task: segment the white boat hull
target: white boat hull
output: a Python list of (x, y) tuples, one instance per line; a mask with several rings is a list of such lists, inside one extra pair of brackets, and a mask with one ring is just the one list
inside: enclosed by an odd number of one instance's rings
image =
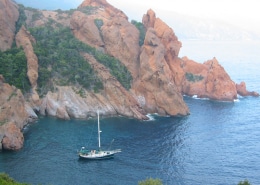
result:
[(89, 159), (104, 159), (113, 158), (115, 153), (118, 153), (122, 151), (120, 150), (110, 150), (112, 151), (108, 150), (110, 151), (93, 151), (85, 153), (83, 152), (79, 152), (79, 156), (80, 158)]

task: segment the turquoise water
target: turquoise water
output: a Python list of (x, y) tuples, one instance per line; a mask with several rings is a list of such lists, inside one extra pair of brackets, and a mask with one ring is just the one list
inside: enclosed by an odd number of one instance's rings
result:
[[(136, 185), (139, 181), (150, 177), (162, 179), (164, 184), (173, 185), (199, 185), (203, 184), (230, 185), (236, 184), (242, 180), (247, 179), (254, 185), (260, 184), (260, 104), (260, 99), (251, 97), (241, 98), (234, 102), (220, 102), (183, 97), (190, 108), (191, 115), (184, 117), (160, 117), (152, 114), (150, 121), (141, 121), (119, 117), (115, 118), (101, 118), (101, 142), (104, 148), (109, 146), (111, 140), (115, 139), (113, 148), (121, 148), (123, 152), (116, 155), (114, 159), (101, 161), (88, 161), (78, 159), (77, 150), (84, 145), (91, 147), (97, 147), (97, 120), (93, 119), (88, 121), (78, 120), (63, 121), (55, 118), (42, 118), (36, 123), (29, 126), (25, 132), (25, 141), (24, 148), (17, 152), (0, 152), (0, 169), (19, 181), (34, 184), (46, 184), (61, 185), (74, 184), (78, 185), (89, 184), (119, 185), (123, 184)], [(233, 51), (240, 46), (236, 43), (227, 43), (219, 44), (194, 42), (183, 42), (183, 50), (179, 56), (186, 55), (185, 52), (190, 52), (190, 58), (198, 60), (206, 60), (213, 57), (203, 58), (202, 52), (209, 54), (216, 51), (216, 57), (229, 73), (232, 79), (238, 82), (242, 80), (246, 81), (249, 88), (260, 92), (259, 56), (255, 54), (258, 44), (248, 42), (239, 47), (253, 47), (252, 50), (240, 49), (245, 53)], [(225, 56), (226, 50), (230, 51), (229, 55)], [(190, 44), (189, 48), (185, 47), (185, 43)], [(226, 48), (225, 52), (220, 51)], [(197, 52), (194, 48), (199, 49)]]

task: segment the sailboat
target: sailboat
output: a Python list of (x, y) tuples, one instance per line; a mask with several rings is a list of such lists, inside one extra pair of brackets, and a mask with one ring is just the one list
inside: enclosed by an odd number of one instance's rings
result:
[(97, 149), (90, 150), (85, 147), (81, 147), (80, 152), (79, 150), (78, 154), (80, 158), (89, 159), (104, 159), (113, 158), (114, 156), (114, 154), (121, 152), (121, 149), (111, 150), (102, 150), (101, 147), (100, 134), (101, 132), (100, 128), (99, 115), (99, 111), (97, 112), (98, 116), (98, 149), (96, 150)]

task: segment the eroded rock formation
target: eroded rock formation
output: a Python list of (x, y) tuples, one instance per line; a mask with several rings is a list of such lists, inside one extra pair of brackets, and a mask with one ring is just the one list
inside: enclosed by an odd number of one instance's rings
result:
[(0, 129), (0, 140), (2, 137), (2, 141), (0, 147), (0, 151), (1, 149), (10, 150), (18, 150), (22, 148), (23, 146), (24, 138), (22, 133), (18, 127), (17, 127), (15, 123), (11, 122), (4, 124)]
[(64, 119), (76, 118), (79, 119), (85, 119), (96, 116), (96, 111), (99, 110), (102, 115), (109, 116), (118, 114), (129, 117), (134, 117), (138, 119), (148, 119), (144, 115), (145, 113), (139, 105), (133, 96), (115, 79), (103, 65), (98, 63), (92, 56), (88, 54), (84, 54), (85, 59), (89, 62), (102, 80), (104, 84), (104, 90), (100, 93), (89, 92), (81, 89), (83, 91), (81, 95), (78, 92), (81, 90), (71, 87), (57, 87), (57, 91), (53, 93), (49, 92), (44, 99), (40, 110), (41, 114), (46, 114)]
[(0, 50), (3, 51), (10, 49), (14, 40), (15, 33), (16, 27), (16, 21), (18, 20), (19, 16), (18, 5), (13, 2), (14, 1), (6, 0), (0, 0)]
[(235, 83), (231, 80), (229, 76), (225, 71), (223, 67), (219, 64), (216, 58), (207, 61), (202, 64), (195, 62), (191, 60), (186, 57), (182, 58), (182, 66), (185, 73), (184, 79), (182, 85), (182, 90), (184, 94), (191, 96), (196, 95), (200, 98), (208, 98), (216, 100), (232, 101), (237, 98), (237, 92)]
[(165, 59), (165, 54), (167, 49), (165, 47), (157, 36), (156, 31), (152, 28), (148, 28), (146, 36), (140, 57), (140, 64), (139, 77), (136, 81), (133, 86), (134, 92), (139, 99), (144, 101), (140, 102), (146, 111), (152, 113), (158, 113), (164, 115), (168, 114), (171, 115), (185, 115), (189, 114), (188, 108), (184, 102), (181, 94), (178, 90), (172, 78), (171, 71)]
[(237, 93), (242, 96), (251, 96), (258, 97), (259, 95), (260, 94), (254, 91), (248, 91), (246, 87), (246, 83), (244, 82), (239, 83), (241, 84), (236, 84)]
[[(20, 90), (6, 83), (4, 83), (4, 79), (2, 75), (0, 75), (0, 141), (2, 141), (5, 137), (5, 141), (1, 143), (5, 145), (5, 149), (18, 149), (20, 145), (20, 144), (16, 147), (14, 143), (21, 143), (19, 142), (23, 140), (22, 139), (19, 133), (22, 128), (30, 121), (33, 119), (37, 118), (37, 116), (31, 108), (31, 107), (27, 105), (23, 95)], [(10, 143), (12, 144), (7, 144)]]
[[(130, 71), (134, 78), (137, 76), (136, 72), (138, 68), (138, 59), (140, 50), (139, 43), (139, 32), (135, 26), (128, 22), (127, 16), (121, 11), (109, 4), (104, 0), (89, 0), (84, 2), (77, 8), (81, 11), (75, 11), (72, 16), (71, 21), (70, 27), (74, 33), (75, 37), (87, 44), (100, 50), (120, 60)], [(84, 13), (84, 8), (88, 10), (88, 14)]]
[(27, 61), (27, 75), (31, 85), (32, 89), (31, 98), (33, 107), (38, 107), (40, 104), (40, 100), (37, 92), (37, 88), (38, 70), (38, 59), (34, 52), (32, 44), (36, 42), (36, 41), (32, 35), (28, 32), (24, 26), (23, 25), (18, 33), (17, 32), (16, 39), (16, 43), (17, 47), (22, 47), (26, 55)]

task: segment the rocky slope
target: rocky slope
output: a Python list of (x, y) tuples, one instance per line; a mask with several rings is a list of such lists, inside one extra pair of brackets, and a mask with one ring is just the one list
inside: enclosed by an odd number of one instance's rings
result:
[[(85, 0), (74, 12), (66, 12), (31, 10), (25, 10), (26, 22), (15, 36), (15, 25), (19, 15), (18, 6), (10, 0), (0, 0), (0, 48), (3, 52), (10, 47), (15, 37), (16, 45), (23, 48), (27, 58), (27, 75), (32, 88), (31, 93), (26, 95), (26, 101), (20, 90), (5, 83), (4, 78), (0, 75), (0, 140), (2, 144), (0, 148), (15, 150), (21, 148), (23, 143), (23, 136), (20, 130), (30, 121), (37, 118), (36, 111), (43, 115), (49, 115), (64, 119), (85, 119), (95, 116), (98, 108), (102, 115), (109, 116), (121, 115), (141, 119), (147, 119), (146, 113), (158, 113), (162, 115), (189, 115), (189, 110), (183, 99), (183, 94), (191, 96), (206, 97), (210, 99), (232, 101), (237, 98), (237, 94), (244, 95), (260, 96), (255, 92), (247, 92), (245, 83), (235, 84), (215, 58), (202, 64), (196, 62), (186, 57), (179, 59), (178, 55), (182, 44), (178, 39), (173, 30), (150, 10), (143, 17), (143, 24), (146, 30), (144, 44), (140, 46), (139, 41), (140, 32), (134, 25), (129, 22), (127, 17), (123, 12), (108, 4), (106, 0)], [(37, 42), (28, 31), (29, 27), (43, 26), (51, 20), (71, 29), (74, 36), (79, 40), (107, 54), (116, 58), (124, 64), (130, 72), (133, 78), (131, 89), (125, 89), (115, 77), (111, 75), (110, 70), (100, 63), (91, 55), (87, 53), (81, 53), (85, 60), (90, 64), (97, 75), (103, 81), (104, 89), (98, 93), (84, 89), (78, 85), (70, 86), (56, 86), (43, 97), (39, 97), (37, 91), (38, 67), (39, 69), (38, 59), (33, 50), (33, 44)]]
[(19, 17), (19, 13), (17, 3), (16, 5), (13, 1), (7, 0), (1, 0), (0, 3), (0, 50), (3, 51), (4, 51), (11, 48), (15, 35), (16, 28), (15, 26), (17, 21)]
[(32, 107), (34, 107), (34, 108), (40, 105), (40, 100), (37, 92), (37, 88), (38, 70), (38, 59), (33, 50), (33, 48), (32, 43), (33, 45), (36, 41), (30, 34), (23, 25), (16, 36), (16, 43), (17, 47), (22, 47), (25, 53), (27, 60), (27, 75), (31, 85), (32, 91), (30, 97), (29, 96)]
[(0, 75), (0, 140), (1, 142), (0, 149), (8, 149), (15, 150), (20, 149), (23, 145), (23, 135), (21, 131), (26, 124), (31, 121), (37, 118), (37, 116), (31, 108), (26, 102), (23, 95), (19, 89), (6, 83), (4, 83), (4, 79), (2, 75)]

